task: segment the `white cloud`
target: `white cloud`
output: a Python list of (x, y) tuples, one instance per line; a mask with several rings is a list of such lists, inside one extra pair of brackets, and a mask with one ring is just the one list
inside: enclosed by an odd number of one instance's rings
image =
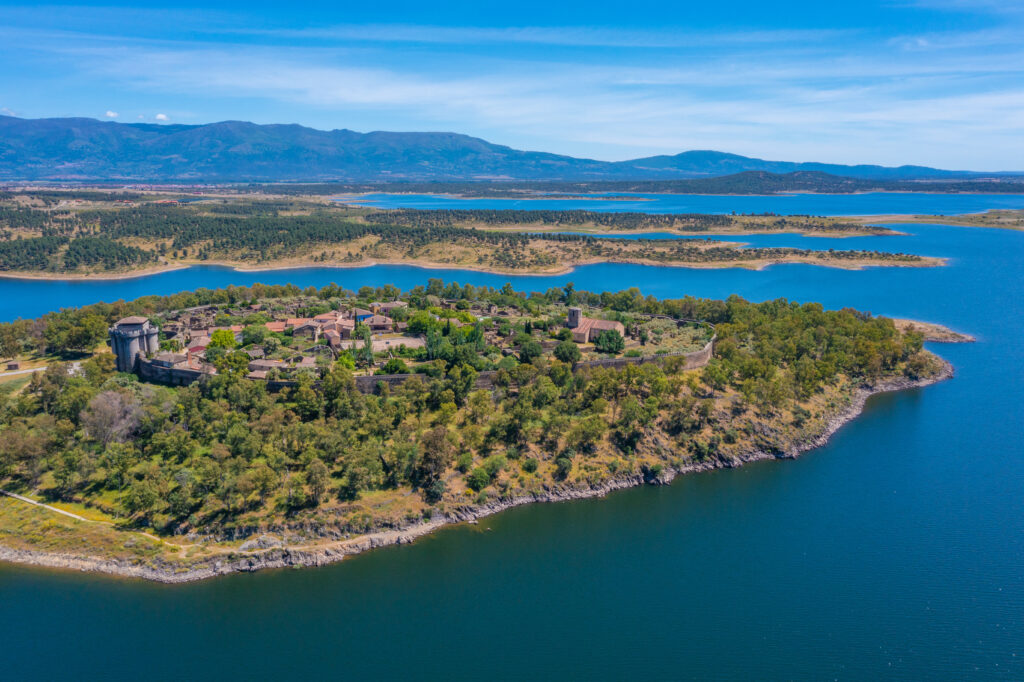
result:
[(784, 30), (712, 31), (628, 29), (587, 26), (542, 27), (538, 26), (504, 27), (440, 26), (401, 24), (371, 24), (349, 25), (344, 24), (320, 28), (292, 29), (255, 29), (237, 28), (226, 32), (282, 38), (394, 43), (400, 42), (436, 44), (534, 44), (589, 47), (668, 48), (727, 45), (757, 45), (834, 40), (849, 34), (853, 31), (824, 29), (816, 30)]
[[(764, 157), (849, 162), (917, 163), (950, 167), (1016, 169), (1024, 129), (1024, 48), (1008, 28), (915, 35), (853, 35), (850, 40), (825, 40), (796, 34), (792, 43), (778, 42), (779, 33), (712, 33), (702, 39), (716, 49), (703, 49), (681, 34), (676, 38), (688, 47), (660, 53), (562, 50), (529, 55), (506, 49), (467, 56), (467, 50), (418, 45), (381, 48), (352, 37), (359, 47), (278, 46), (110, 39), (76, 34), (75, 40), (33, 37), (32, 47), (63, 59), (85, 79), (116, 91), (134, 90), (163, 103), (177, 96), (176, 106), (235, 112), (243, 99), (255, 119), (363, 129), (453, 130), (520, 147), (604, 158), (623, 158), (709, 147)], [(663, 34), (588, 30), (572, 36), (571, 29), (449, 29), (437, 42), (506, 41), (618, 45), (666, 42)], [(383, 40), (427, 41), (424, 27), (405, 27), (405, 35), (389, 35), (394, 27), (367, 27), (367, 35)], [(176, 107), (175, 118), (199, 118)]]
[(105, 114), (106, 117), (111, 119), (116, 118), (120, 115), (116, 112), (111, 110), (107, 110)]

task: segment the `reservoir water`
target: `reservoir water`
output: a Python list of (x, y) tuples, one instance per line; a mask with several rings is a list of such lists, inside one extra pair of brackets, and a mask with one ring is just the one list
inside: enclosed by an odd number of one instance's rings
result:
[[(772, 212), (782, 215), (880, 215), (907, 214), (956, 215), (994, 209), (1024, 208), (1024, 194), (938, 194), (879, 192), (854, 194), (712, 195), (614, 193), (546, 198), (539, 196), (527, 199), (511, 198), (465, 198), (449, 195), (373, 193), (352, 197), (354, 203), (381, 208), (450, 209), (584, 210), (611, 212), (684, 213), (690, 212), (715, 214)], [(346, 198), (338, 197), (338, 201), (347, 202)]]
[[(29, 316), (64, 305), (258, 281), (355, 287), (388, 283), (407, 288), (432, 277), (536, 291), (573, 281), (578, 289), (613, 290), (634, 286), (654, 296), (785, 297), (943, 323), (978, 336), (977, 344), (930, 346), (957, 366), (955, 379), (924, 389), (877, 397), (827, 445), (795, 461), (765, 462), (734, 470), (682, 477), (668, 487), (629, 489), (598, 500), (523, 507), (402, 546), (377, 550), (329, 567), (239, 575), (186, 586), (166, 586), (101, 576), (0, 566), (0, 678), (15, 680), (60, 678), (189, 680), (250, 678), (399, 679), (575, 679), (1024, 680), (1024, 337), (1024, 233), (915, 224), (909, 236), (867, 237), (853, 241), (810, 239), (812, 248), (883, 248), (952, 258), (945, 269), (876, 268), (856, 272), (793, 264), (752, 272), (595, 264), (558, 277), (516, 277), (398, 267), (241, 273), (220, 268), (198, 268), (119, 282), (0, 281), (0, 319)], [(772, 234), (773, 245), (804, 245), (805, 238)]]

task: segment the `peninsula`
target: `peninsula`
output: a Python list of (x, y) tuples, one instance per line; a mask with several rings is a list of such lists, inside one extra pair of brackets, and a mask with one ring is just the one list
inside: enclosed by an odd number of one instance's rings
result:
[(381, 544), (406, 542), (449, 523), (468, 521), (519, 504), (601, 495), (616, 488), (671, 480), (674, 475), (796, 455), (817, 445), (859, 412), (869, 394), (929, 384), (951, 375), (949, 365), (922, 347), (928, 327), (781, 300), (753, 304), (735, 296), (725, 300), (645, 298), (636, 290), (592, 294), (569, 286), (531, 293), (431, 281), (404, 293), (390, 286), (352, 291), (256, 285), (86, 306), (0, 326), (0, 353), (16, 362), (48, 356), (47, 368), (27, 376), (0, 376), (0, 560), (99, 571), (175, 583), (267, 567), (324, 564)]
[(865, 224), (881, 222), (888, 223), (921, 224), (939, 224), (959, 226), (996, 228), (1016, 230), (1024, 230), (1024, 210), (1014, 209), (993, 209), (985, 212), (959, 215), (891, 215), (859, 217), (855, 220)]
[[(342, 206), (318, 197), (258, 198), (251, 195), (190, 198), (134, 192), (38, 190), (0, 194), (0, 273), (21, 276), (50, 277), (119, 276), (153, 272), (198, 264), (223, 264), (250, 270), (315, 265), (354, 267), (385, 263), (529, 274), (564, 273), (579, 265), (608, 262), (671, 266), (759, 268), (776, 263), (805, 263), (832, 267), (899, 266), (926, 267), (944, 264), (944, 259), (908, 254), (861, 250), (819, 250), (788, 248), (749, 248), (740, 243), (703, 239), (620, 239), (611, 233), (662, 229), (681, 234), (749, 234), (788, 231), (831, 236), (891, 233), (853, 221), (816, 217), (607, 214), (582, 211), (380, 211)], [(587, 229), (601, 230), (605, 235), (575, 233)]]

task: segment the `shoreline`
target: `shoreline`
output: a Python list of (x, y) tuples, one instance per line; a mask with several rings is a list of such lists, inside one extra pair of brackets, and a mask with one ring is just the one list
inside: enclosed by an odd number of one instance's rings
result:
[(204, 566), (180, 571), (135, 565), (116, 560), (33, 550), (18, 550), (0, 545), (0, 562), (44, 568), (99, 573), (122, 578), (139, 578), (166, 584), (190, 583), (235, 573), (279, 568), (324, 566), (378, 547), (407, 544), (449, 525), (474, 522), (496, 513), (527, 504), (543, 502), (555, 502), (602, 497), (613, 491), (648, 484), (667, 485), (677, 476), (719, 469), (733, 469), (753, 462), (771, 459), (795, 459), (804, 453), (827, 444), (833, 434), (861, 414), (870, 396), (930, 386), (954, 376), (953, 365), (941, 358), (943, 366), (936, 375), (925, 379), (912, 380), (904, 377), (888, 379), (870, 387), (858, 387), (848, 405), (827, 420), (821, 433), (792, 444), (786, 452), (774, 454), (761, 450), (755, 450), (728, 461), (717, 460), (692, 464), (676, 469), (668, 469), (658, 478), (649, 480), (639, 473), (585, 488), (569, 486), (548, 490), (543, 493), (500, 500), (446, 513), (436, 518), (401, 529), (378, 531), (350, 539), (317, 546), (298, 545), (245, 552), (233, 552)]
[(636, 258), (584, 260), (548, 269), (523, 271), (484, 267), (473, 264), (452, 264), (413, 260), (372, 260), (355, 263), (308, 263), (256, 266), (251, 267), (226, 261), (208, 261), (178, 264), (129, 272), (108, 274), (104, 273), (22, 273), (0, 272), (0, 279), (31, 281), (75, 282), (82, 281), (116, 281), (143, 278), (198, 267), (209, 266), (229, 269), (242, 273), (294, 270), (316, 268), (321, 269), (354, 269), (380, 266), (405, 266), (431, 270), (461, 270), (508, 276), (553, 276), (571, 274), (577, 267), (601, 264), (622, 264), (699, 269), (724, 269), (739, 268), (759, 271), (774, 265), (801, 264), (846, 270), (859, 270), (868, 267), (942, 267), (948, 264), (948, 258), (920, 255), (921, 261), (905, 262), (882, 260), (852, 259), (848, 261), (821, 262), (809, 259), (757, 260), (723, 262), (662, 262)]
[[(674, 196), (753, 197), (787, 197), (803, 195), (844, 197), (857, 195), (880, 194), (1007, 196), (1016, 196), (1020, 194), (1015, 192), (1002, 193), (959, 191), (928, 191), (875, 189), (857, 190), (846, 192), (825, 192), (801, 189), (775, 191), (771, 193), (745, 192), (724, 193), (720, 192), (616, 192), (612, 191), (598, 192), (563, 193), (560, 198), (571, 199), (600, 199), (617, 194), (645, 198), (640, 200), (652, 200), (645, 197)], [(462, 194), (447, 192), (432, 193), (408, 191), (386, 191), (356, 192), (347, 194), (329, 195), (330, 200), (342, 203), (345, 199), (336, 197), (348, 197), (350, 201), (366, 202), (371, 200), (363, 198), (372, 195), (415, 196), (426, 196), (468, 200), (513, 200), (546, 199), (543, 195), (517, 197), (505, 196), (489, 196), (485, 194), (469, 196)]]

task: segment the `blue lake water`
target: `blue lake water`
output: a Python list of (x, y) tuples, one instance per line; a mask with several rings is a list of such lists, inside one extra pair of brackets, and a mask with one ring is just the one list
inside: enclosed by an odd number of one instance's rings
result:
[[(613, 193), (575, 198), (546, 199), (486, 198), (463, 198), (447, 195), (373, 193), (352, 197), (360, 204), (381, 208), (566, 210), (578, 209), (609, 212), (684, 213), (726, 214), (731, 213), (774, 213), (782, 215), (881, 215), (904, 214), (956, 215), (994, 209), (1024, 208), (1024, 195), (990, 194), (863, 193), (859, 194), (795, 194), (739, 196), (735, 195), (689, 195), (671, 194)], [(615, 199), (616, 196), (640, 197), (638, 199)]]
[(781, 297), (938, 322), (979, 336), (976, 344), (930, 346), (957, 366), (955, 379), (929, 388), (877, 397), (827, 445), (799, 459), (681, 478), (668, 487), (632, 489), (597, 500), (521, 508), (403, 546), (378, 550), (329, 567), (234, 576), (194, 585), (168, 586), (0, 565), (0, 677), (13, 680), (68, 678), (228, 679), (247, 677), (378, 679), (685, 679), (1024, 680), (1024, 343), (1021, 284), (1024, 279), (1024, 234), (1011, 231), (914, 225), (909, 236), (829, 240), (772, 234), (743, 241), (822, 248), (884, 248), (952, 258), (945, 269), (875, 268), (855, 272), (800, 265), (775, 266), (759, 272), (608, 265), (585, 266), (564, 277), (516, 277), (402, 267), (323, 268), (257, 273), (203, 267), (121, 282), (0, 282), (0, 319), (28, 316), (63, 305), (252, 282), (412, 286), (432, 277), (536, 291), (573, 281), (580, 290), (639, 288), (647, 295), (724, 297), (735, 292), (755, 301)]

